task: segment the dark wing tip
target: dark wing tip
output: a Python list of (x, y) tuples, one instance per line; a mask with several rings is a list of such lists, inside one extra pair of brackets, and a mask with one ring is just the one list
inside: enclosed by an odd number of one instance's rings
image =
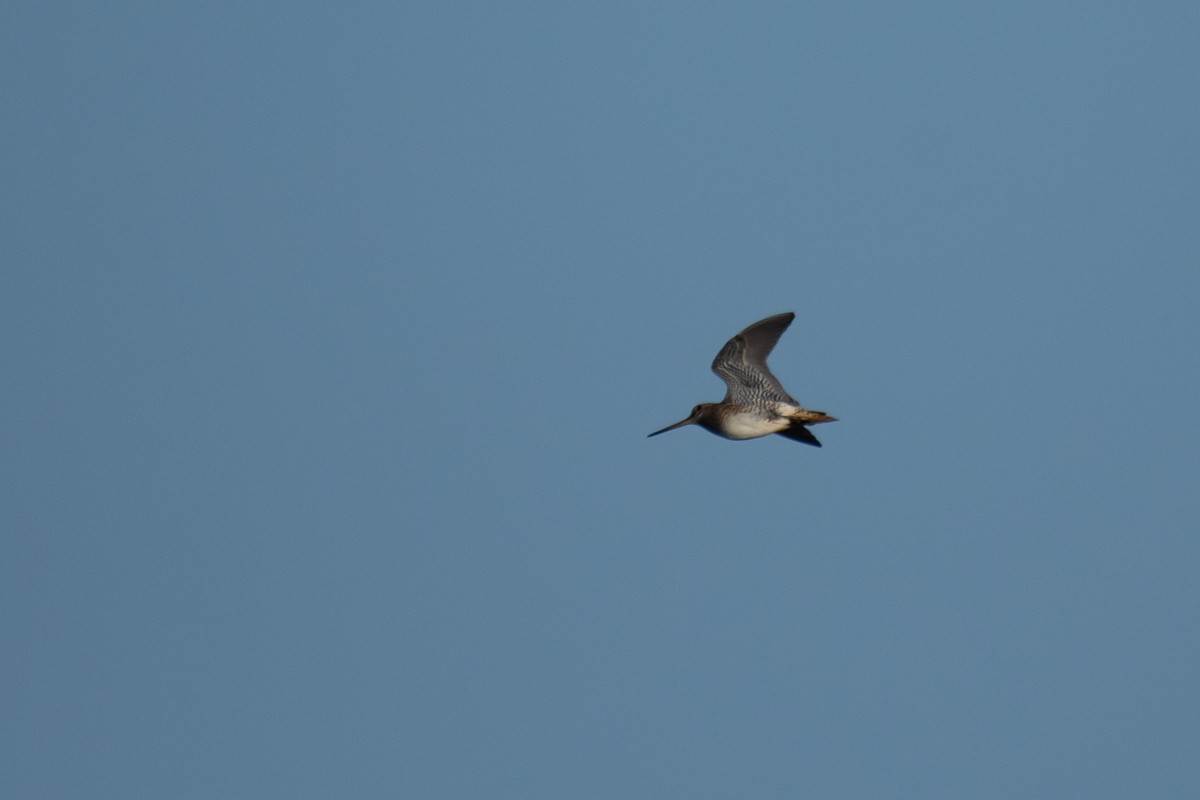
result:
[(796, 441), (817, 447), (822, 447), (821, 443), (811, 432), (806, 426), (795, 424), (790, 427), (781, 431), (776, 431), (777, 435)]
[(793, 312), (786, 312), (762, 319), (748, 326), (731, 339), (729, 344), (740, 342), (744, 346), (746, 360), (752, 363), (757, 362), (763, 362), (796, 316)]
[(739, 335), (750, 335), (767, 333), (767, 335), (773, 334), (776, 339), (788, 328), (795, 318), (795, 313), (789, 311), (764, 318), (746, 327)]
[(777, 330), (781, 333), (792, 323), (795, 317), (795, 312), (788, 311), (766, 317), (755, 322), (745, 328), (741, 333), (746, 333), (761, 329)]

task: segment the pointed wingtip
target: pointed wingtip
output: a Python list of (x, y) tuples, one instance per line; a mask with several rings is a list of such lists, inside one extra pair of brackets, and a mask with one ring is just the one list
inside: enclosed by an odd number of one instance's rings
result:
[(776, 432), (776, 434), (792, 440), (816, 447), (822, 447), (821, 442), (803, 425), (795, 424), (790, 427)]

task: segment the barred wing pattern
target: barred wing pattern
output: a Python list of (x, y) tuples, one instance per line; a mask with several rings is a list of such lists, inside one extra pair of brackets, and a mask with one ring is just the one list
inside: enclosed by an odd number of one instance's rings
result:
[(770, 317), (755, 323), (737, 334), (726, 343), (713, 361), (712, 369), (728, 386), (724, 402), (751, 403), (765, 400), (783, 402), (799, 406), (798, 402), (788, 394), (766, 365), (766, 360), (781, 336), (794, 319), (794, 314), (790, 312)]

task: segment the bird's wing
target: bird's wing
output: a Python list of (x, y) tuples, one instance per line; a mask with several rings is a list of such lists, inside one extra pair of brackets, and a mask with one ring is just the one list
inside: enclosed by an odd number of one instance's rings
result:
[(724, 402), (751, 402), (763, 400), (771, 400), (800, 405), (783, 388), (767, 367), (766, 360), (782, 334), (794, 320), (794, 313), (788, 312), (766, 318), (749, 326), (729, 340), (714, 359), (712, 369), (728, 386)]
[(811, 432), (807, 427), (799, 424), (793, 424), (792, 426), (783, 430), (776, 432), (780, 436), (817, 447), (822, 447), (821, 443)]

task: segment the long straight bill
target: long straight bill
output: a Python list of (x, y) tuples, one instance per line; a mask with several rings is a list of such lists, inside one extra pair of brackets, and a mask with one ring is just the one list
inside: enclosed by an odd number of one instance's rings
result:
[(649, 434), (647, 438), (649, 438), (694, 423), (694, 418), (690, 417), (670, 425), (662, 429)]

